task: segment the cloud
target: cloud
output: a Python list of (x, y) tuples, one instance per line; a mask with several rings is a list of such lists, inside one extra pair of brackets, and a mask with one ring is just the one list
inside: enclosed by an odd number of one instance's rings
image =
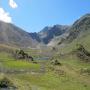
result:
[[(1, 7), (0, 8), (0, 21), (2, 21), (8, 23), (12, 23), (12, 18), (8, 12), (6, 11)], [(9, 0), (9, 3), (10, 7), (14, 9), (18, 7), (18, 6), (14, 0)]]
[(18, 6), (14, 0), (9, 0), (9, 3), (10, 7), (14, 9), (18, 7)]
[(2, 8), (0, 8), (0, 20), (7, 23), (11, 23), (12, 22), (12, 18), (10, 16), (8, 12), (7, 12)]

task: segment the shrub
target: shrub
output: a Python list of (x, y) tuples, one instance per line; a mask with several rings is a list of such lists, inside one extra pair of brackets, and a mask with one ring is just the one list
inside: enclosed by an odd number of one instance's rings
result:
[(52, 63), (54, 65), (61, 65), (61, 63), (57, 60), (53, 60)]
[(15, 88), (14, 84), (6, 77), (5, 77), (1, 80), (0, 81), (0, 86), (1, 90), (3, 88), (12, 88), (10, 87)]

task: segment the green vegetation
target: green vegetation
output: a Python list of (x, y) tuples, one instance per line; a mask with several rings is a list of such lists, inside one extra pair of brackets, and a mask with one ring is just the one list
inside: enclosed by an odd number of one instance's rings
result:
[[(40, 90), (61, 90), (59, 89), (64, 90), (90, 90), (90, 77), (88, 73), (86, 72), (82, 72), (81, 74), (82, 69), (83, 69), (87, 68), (86, 69), (90, 70), (90, 64), (88, 63), (83, 63), (82, 61), (78, 60), (78, 58), (74, 55), (66, 55), (65, 57), (61, 57), (57, 56), (58, 60), (61, 64), (62, 65), (53, 65), (50, 60), (46, 61), (48, 60), (44, 61), (42, 60), (36, 61), (39, 63), (35, 64), (34, 63), (22, 60), (17, 60), (13, 59), (11, 55), (3, 52), (3, 53), (0, 54), (0, 55), (2, 59), (2, 60), (0, 58), (0, 64), (1, 62), (3, 66), (8, 68), (12, 68), (12, 70), (16, 68), (17, 69), (19, 70), (24, 69), (31, 69), (29, 70), (35, 69), (36, 71), (29, 73), (31, 72), (27, 73), (20, 73), (22, 74), (14, 73), (14, 72), (11, 74), (8, 73), (4, 75), (6, 76), (13, 82), (16, 87), (18, 87), (17, 90), (26, 90), (25, 88), (27, 88), (27, 90), (33, 90), (33, 89)], [(45, 66), (43, 68), (45, 68), (45, 72), (40, 72), (37, 70), (42, 69), (42, 67), (39, 66), (43, 66), (41, 65)], [(0, 75), (1, 78), (3, 76), (1, 75)], [(28, 87), (25, 86), (29, 85), (28, 86)], [(1, 61), (3, 60), (3, 62)], [(6, 59), (7, 58), (9, 59)]]
[(10, 61), (2, 63), (6, 66), (5, 67), (13, 68), (22, 69), (37, 69), (37, 71), (40, 67), (40, 65), (39, 64), (35, 64), (23, 61)]
[(33, 63), (32, 61), (28, 61), (23, 59), (19, 59), (21, 60), (17, 59), (17, 60), (13, 58), (13, 56), (9, 53), (10, 54), (3, 52), (1, 52), (0, 55), (0, 67), (3, 67), (13, 69), (33, 69), (38, 70), (40, 68), (40, 64)]

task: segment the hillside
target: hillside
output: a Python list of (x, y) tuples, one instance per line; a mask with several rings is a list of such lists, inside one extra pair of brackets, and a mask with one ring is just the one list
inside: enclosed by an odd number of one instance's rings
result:
[(90, 14), (87, 14), (83, 16), (74, 23), (70, 29), (70, 31), (69, 35), (66, 40), (69, 42), (71, 42), (75, 39), (79, 37), (83, 37), (84, 35), (89, 33), (90, 31)]
[(35, 44), (38, 42), (36, 40), (32, 39), (28, 33), (18, 27), (14, 25), (9, 23), (5, 23), (1, 21), (0, 22), (0, 44), (4, 44), (17, 47), (33, 47), (37, 46)]
[[(82, 17), (75, 21), (73, 25), (71, 25), (67, 32), (66, 32), (59, 36), (54, 38), (50, 41), (48, 45), (51, 46), (60, 46), (58, 47), (63, 46), (67, 47), (65, 48), (69, 47), (73, 47), (74, 46), (70, 44), (74, 43), (74, 45), (77, 45), (75, 43), (84, 43), (84, 44), (86, 43), (84, 42), (89, 43), (88, 39), (89, 41), (90, 31), (90, 14), (87, 14), (83, 16)], [(85, 44), (87, 45), (89, 44)]]

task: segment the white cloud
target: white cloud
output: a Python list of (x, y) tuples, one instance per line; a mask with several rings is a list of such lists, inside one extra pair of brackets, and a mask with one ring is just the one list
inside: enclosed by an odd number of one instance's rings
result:
[(8, 12), (7, 12), (2, 8), (0, 8), (0, 20), (6, 22), (7, 23), (11, 23), (12, 22), (12, 18), (10, 16)]
[(11, 8), (17, 8), (18, 6), (14, 0), (9, 0), (9, 4)]
[[(6, 11), (1, 7), (0, 8), (0, 21), (2, 21), (8, 23), (12, 23), (12, 18), (8, 12)], [(9, 3), (10, 7), (14, 9), (18, 7), (18, 6), (14, 0), (9, 0)]]

